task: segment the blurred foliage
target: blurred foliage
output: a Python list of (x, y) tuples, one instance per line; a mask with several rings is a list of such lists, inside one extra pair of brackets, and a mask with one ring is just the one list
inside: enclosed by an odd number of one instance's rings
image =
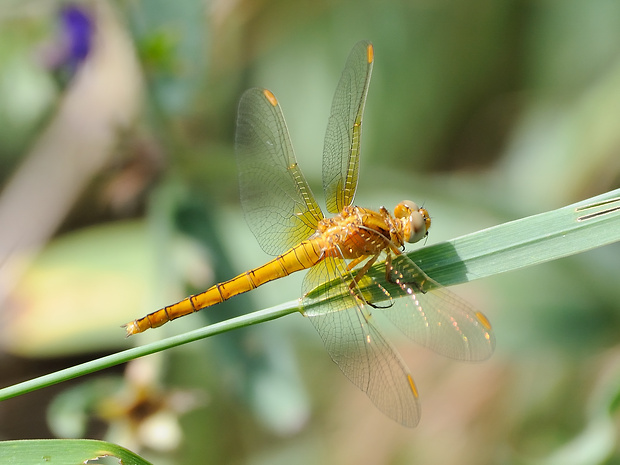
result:
[[(358, 205), (391, 206), (405, 196), (424, 203), (434, 218), (429, 243), (567, 204), (619, 187), (620, 41), (620, 3), (614, 0), (400, 1), (340, 0), (333, 2), (153, 0), (73, 2), (93, 20), (93, 51), (73, 73), (57, 71), (67, 57), (67, 32), (60, 13), (67, 2), (15, 1), (0, 4), (0, 313), (4, 335), (31, 333), (32, 339), (3, 337), (3, 349), (24, 361), (73, 354), (82, 356), (175, 333), (205, 323), (299, 297), (301, 277), (291, 276), (211, 309), (126, 342), (118, 325), (265, 261), (239, 211), (233, 144), (237, 100), (248, 86), (269, 87), (281, 102), (301, 167), (321, 199), (320, 154), (332, 96), (348, 52), (356, 41), (369, 38), (375, 46), (375, 65), (366, 109)], [(293, 317), (148, 358), (158, 399), (177, 388), (201, 390), (207, 400), (186, 414), (176, 410), (183, 433), (177, 451), (162, 453), (133, 438), (124, 439), (157, 463), (488, 463), (587, 464), (620, 462), (617, 403), (620, 386), (619, 290), (616, 280), (620, 250), (616, 245), (524, 271), (493, 277), (457, 290), (492, 319), (498, 343), (497, 354), (482, 365), (457, 364), (395, 339), (420, 388), (424, 412), (419, 428), (411, 432), (385, 419), (333, 366), (307, 321)], [(54, 169), (72, 174), (78, 194), (64, 210), (53, 208), (55, 201)], [(33, 167), (32, 158), (41, 146), (61, 152), (70, 141), (80, 148), (71, 159)], [(42, 170), (43, 176), (19, 196), (9, 196), (16, 179), (29, 169)], [(79, 172), (97, 147), (109, 156), (93, 173)], [(120, 53), (136, 61), (140, 86), (126, 85), (132, 75)], [(118, 420), (110, 419), (109, 433), (122, 446)], [(60, 113), (70, 101), (74, 112), (58, 127)], [(96, 81), (101, 70), (113, 70), (117, 80)], [(127, 120), (101, 109), (111, 101)], [(4, 373), (3, 385), (28, 374)], [(6, 421), (1, 436), (16, 439)], [(132, 112), (132, 98), (141, 101), (141, 112)], [(13, 231), (22, 242), (10, 243), (6, 232)], [(93, 127), (90, 120), (110, 114)], [(119, 51), (101, 59), (101, 51)], [(57, 137), (46, 138), (52, 127)]]

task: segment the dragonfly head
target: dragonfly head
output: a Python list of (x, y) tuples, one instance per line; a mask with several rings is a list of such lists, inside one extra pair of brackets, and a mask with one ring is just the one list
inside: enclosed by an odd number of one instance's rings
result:
[(424, 208), (418, 207), (418, 205), (411, 201), (405, 200), (400, 203), (395, 207), (394, 214), (401, 224), (402, 231), (404, 240), (409, 243), (414, 243), (420, 240), (426, 236), (431, 225), (431, 220), (427, 210)]

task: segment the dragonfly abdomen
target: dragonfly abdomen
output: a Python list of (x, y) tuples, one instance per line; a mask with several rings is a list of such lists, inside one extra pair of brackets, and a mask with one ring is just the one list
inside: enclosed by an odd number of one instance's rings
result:
[(127, 336), (142, 332), (150, 328), (155, 328), (161, 326), (167, 322), (222, 302), (236, 295), (252, 290), (265, 283), (287, 276), (291, 273), (312, 267), (324, 258), (319, 240), (312, 239), (303, 242), (263, 265), (245, 272), (229, 280), (215, 285), (202, 293), (188, 297), (180, 302), (163, 308), (125, 325)]

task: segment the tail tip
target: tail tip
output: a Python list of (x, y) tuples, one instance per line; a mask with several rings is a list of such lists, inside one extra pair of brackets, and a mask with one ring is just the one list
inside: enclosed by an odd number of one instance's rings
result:
[(134, 320), (133, 322), (131, 322), (121, 326), (121, 327), (125, 329), (126, 333), (125, 337), (127, 338), (127, 337), (131, 336), (140, 332), (140, 330), (138, 326)]

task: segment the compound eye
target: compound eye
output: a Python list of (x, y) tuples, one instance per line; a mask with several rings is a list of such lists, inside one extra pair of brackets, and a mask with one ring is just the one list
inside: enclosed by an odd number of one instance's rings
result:
[(426, 236), (431, 224), (431, 220), (427, 210), (419, 207), (414, 202), (406, 200), (397, 205), (394, 212), (394, 216), (401, 221), (403, 239), (409, 243), (414, 243), (420, 240)]
[(426, 225), (426, 221), (424, 217), (418, 210), (412, 212), (408, 219), (408, 227), (404, 228), (409, 231), (408, 237), (405, 237), (405, 240), (410, 243), (414, 243), (420, 240), (425, 237), (427, 232)]
[(408, 200), (404, 200), (398, 204), (395, 208), (394, 213), (395, 218), (404, 218), (410, 216), (412, 212), (416, 212), (420, 209), (415, 202)]

